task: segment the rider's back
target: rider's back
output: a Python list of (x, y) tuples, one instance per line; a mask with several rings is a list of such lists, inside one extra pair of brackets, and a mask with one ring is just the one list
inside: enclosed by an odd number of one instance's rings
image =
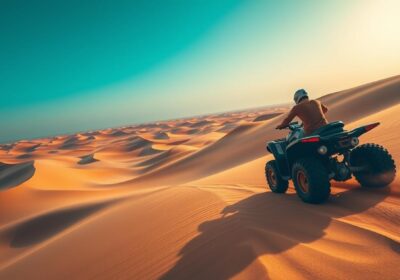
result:
[(294, 109), (295, 113), (302, 121), (304, 126), (304, 130), (306, 135), (310, 134), (317, 129), (329, 123), (328, 122), (324, 114), (327, 110), (325, 106), (321, 104), (321, 102), (317, 100), (305, 100), (294, 106), (293, 111)]

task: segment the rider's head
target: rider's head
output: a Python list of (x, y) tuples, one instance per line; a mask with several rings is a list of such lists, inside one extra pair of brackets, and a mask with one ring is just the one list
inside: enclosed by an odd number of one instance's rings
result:
[(299, 104), (302, 100), (307, 98), (308, 100), (308, 95), (306, 91), (304, 89), (300, 89), (296, 91), (294, 95), (294, 100), (296, 104)]

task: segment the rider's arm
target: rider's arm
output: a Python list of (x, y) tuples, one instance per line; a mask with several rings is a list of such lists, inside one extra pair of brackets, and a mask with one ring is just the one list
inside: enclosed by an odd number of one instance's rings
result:
[(281, 124), (276, 127), (276, 129), (281, 129), (287, 126), (296, 116), (297, 115), (295, 107), (293, 107), (286, 117), (282, 122)]
[(328, 112), (328, 108), (323, 104), (321, 102), (321, 105), (323, 113), (327, 113)]

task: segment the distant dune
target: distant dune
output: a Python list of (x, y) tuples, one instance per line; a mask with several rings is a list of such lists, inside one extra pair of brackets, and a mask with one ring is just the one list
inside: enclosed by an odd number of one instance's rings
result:
[(88, 164), (98, 161), (98, 160), (94, 158), (94, 154), (90, 154), (88, 155), (82, 156), (78, 162), (78, 164), (84, 165), (82, 164)]
[[(272, 157), (264, 148), (267, 141), (284, 136), (286, 132), (274, 130), (288, 109), (286, 105), (253, 110), (248, 110), (83, 133), (0, 145), (0, 273), (0, 279), (266, 279), (400, 279), (400, 182), (397, 178), (390, 188), (378, 190), (361, 189), (354, 180), (332, 184), (332, 196), (327, 203), (320, 205), (303, 204), (296, 196), (291, 185), (287, 195), (278, 195), (268, 191), (264, 177), (264, 163)], [(400, 117), (400, 76), (398, 76), (323, 96), (319, 99), (329, 108), (328, 117), (329, 121), (344, 120), (348, 129), (379, 120), (382, 125), (360, 138), (363, 143), (374, 142), (386, 146), (399, 164), (400, 157)]]
[(268, 120), (273, 118), (282, 114), (283, 113), (269, 113), (271, 114), (266, 114), (259, 116), (254, 119), (254, 122), (256, 122)]

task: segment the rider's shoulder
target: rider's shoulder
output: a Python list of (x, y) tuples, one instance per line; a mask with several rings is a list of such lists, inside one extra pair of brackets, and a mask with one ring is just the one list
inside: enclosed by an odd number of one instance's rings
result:
[(316, 104), (321, 104), (321, 102), (319, 100), (313, 99), (308, 102)]

